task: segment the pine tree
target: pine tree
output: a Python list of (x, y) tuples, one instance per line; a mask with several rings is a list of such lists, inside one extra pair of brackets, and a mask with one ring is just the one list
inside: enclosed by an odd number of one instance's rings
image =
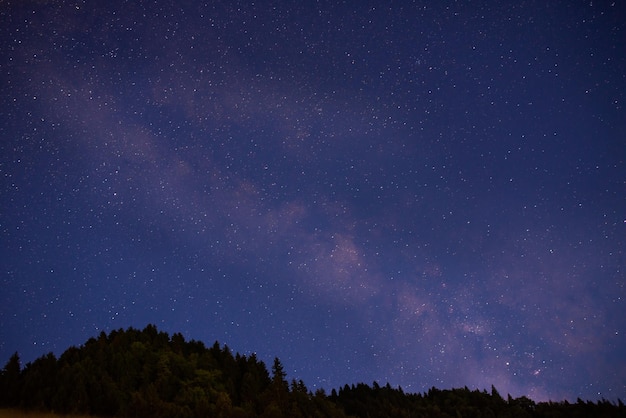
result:
[(275, 357), (272, 368), (272, 382), (270, 386), (268, 405), (265, 412), (269, 411), (267, 408), (274, 406), (281, 411), (285, 411), (288, 403), (289, 388), (284, 369), (282, 364), (278, 358)]
[(273, 377), (272, 380), (274, 384), (287, 387), (286, 374), (284, 370), (283, 366), (279, 359), (276, 357), (273, 364), (272, 369), (272, 373)]
[(0, 381), (0, 404), (3, 406), (13, 407), (19, 404), (19, 398), (21, 390), (21, 367), (19, 354), (16, 351), (10, 358), (9, 360), (2, 370)]

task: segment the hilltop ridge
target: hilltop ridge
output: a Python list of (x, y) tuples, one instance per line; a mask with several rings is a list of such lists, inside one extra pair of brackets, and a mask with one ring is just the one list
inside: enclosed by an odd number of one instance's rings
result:
[(566, 417), (626, 417), (626, 408), (620, 399), (617, 404), (604, 400), (597, 402), (536, 402), (526, 397), (504, 399), (492, 385), (491, 392), (465, 388), (445, 390), (433, 388), (424, 393), (406, 393), (400, 388), (361, 383), (344, 386), (327, 393), (322, 389), (311, 392), (302, 380), (288, 379), (280, 360), (275, 358), (270, 370), (255, 354), (241, 355), (216, 342), (210, 348), (200, 341), (186, 341), (181, 333), (168, 334), (149, 324), (142, 330), (132, 328), (115, 330), (89, 339), (79, 347), (71, 346), (58, 358), (51, 352), (21, 367), (18, 352), (11, 357), (0, 373), (0, 407), (120, 417), (412, 417)]

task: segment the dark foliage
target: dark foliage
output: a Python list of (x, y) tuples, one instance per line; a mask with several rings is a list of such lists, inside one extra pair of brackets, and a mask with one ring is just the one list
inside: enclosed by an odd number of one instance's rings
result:
[(362, 383), (333, 390), (329, 396), (322, 390), (312, 393), (301, 380), (289, 383), (281, 361), (276, 357), (269, 373), (264, 363), (254, 356), (233, 355), (227, 346), (216, 343), (209, 348), (199, 341), (186, 341), (180, 333), (170, 336), (150, 325), (143, 330), (122, 329), (90, 339), (82, 346), (69, 348), (58, 359), (50, 353), (21, 368), (19, 356), (16, 352), (2, 370), (0, 376), (0, 406), (59, 412), (124, 417), (410, 417), (609, 417), (626, 416), (626, 408), (620, 400), (617, 405), (604, 400), (596, 403), (579, 401), (575, 403), (561, 402), (536, 403), (525, 397), (503, 399), (493, 386), (490, 392), (464, 389), (442, 390), (434, 388), (423, 394), (409, 394), (400, 389), (375, 383), (371, 386)]

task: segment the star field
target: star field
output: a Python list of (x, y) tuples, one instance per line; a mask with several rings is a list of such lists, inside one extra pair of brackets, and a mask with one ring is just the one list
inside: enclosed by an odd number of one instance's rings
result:
[(392, 2), (388, 5), (348, 1), (286, 2), (115, 1), (100, 2), (5, 1), (0, 7), (0, 276), (0, 362), (18, 350), (23, 362), (79, 344), (102, 331), (154, 323), (160, 329), (211, 344), (216, 340), (242, 353), (254, 352), (267, 363), (278, 355), (290, 377), (327, 390), (351, 383), (376, 381), (416, 392), (435, 387), (491, 388), (536, 400), (626, 399), (626, 146), (626, 9), (618, 2)]

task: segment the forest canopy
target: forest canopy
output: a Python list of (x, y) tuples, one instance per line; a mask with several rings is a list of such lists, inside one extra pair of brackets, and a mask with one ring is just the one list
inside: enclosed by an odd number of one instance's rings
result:
[(417, 417), (626, 417), (626, 408), (620, 399), (617, 404), (604, 400), (593, 402), (579, 399), (575, 402), (536, 402), (524, 396), (514, 399), (509, 394), (505, 400), (493, 385), (490, 392), (465, 388), (444, 390), (433, 388), (424, 393), (406, 393), (401, 389), (386, 385), (358, 383), (333, 389), (329, 395), (321, 388), (312, 393), (302, 380), (288, 379), (280, 360), (275, 358), (270, 369), (253, 354), (247, 356), (236, 353), (216, 342), (210, 347), (199, 341), (188, 341), (178, 332), (171, 336), (150, 324), (142, 330), (132, 328), (115, 330), (107, 334), (102, 332), (79, 347), (70, 347), (58, 358), (51, 352), (22, 367), (18, 353), (12, 355), (0, 373), (0, 407), (119, 417)]

